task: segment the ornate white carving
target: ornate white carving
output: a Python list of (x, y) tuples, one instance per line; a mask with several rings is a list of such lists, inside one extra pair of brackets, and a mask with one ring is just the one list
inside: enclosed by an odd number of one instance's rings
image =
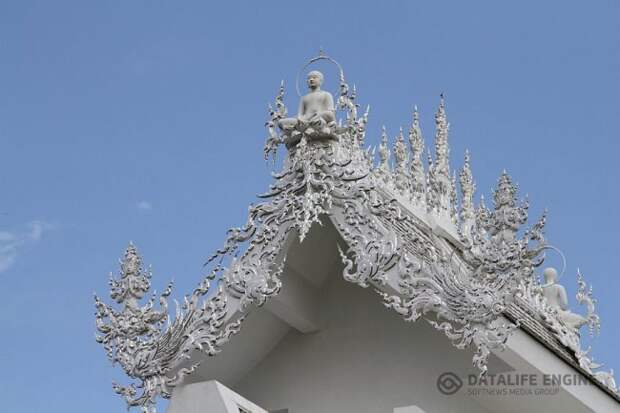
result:
[(410, 186), (411, 194), (411, 199), (414, 204), (422, 204), (425, 210), (426, 194), (426, 177), (422, 160), (422, 156), (424, 149), (424, 143), (421, 130), (419, 123), (419, 115), (417, 107), (414, 107), (413, 122), (409, 132), (409, 141), (411, 149), (411, 155), (410, 172), (411, 182)]
[[(340, 68), (340, 93), (336, 106), (346, 112), (344, 120), (330, 126), (329, 139), (305, 133), (306, 129), (280, 127), (288, 112), (284, 103), (284, 83), (280, 85), (274, 107), (270, 106), (264, 155), (274, 155), (282, 143), (290, 150), (262, 203), (251, 207), (246, 225), (230, 230), (223, 248), (209, 258), (210, 273), (186, 300), (172, 324), (166, 325), (168, 288), (160, 298), (161, 310), (153, 310), (153, 299), (140, 308), (138, 302), (150, 287), (150, 273), (143, 272), (135, 247), (129, 246), (121, 268), (121, 279), (112, 281), (112, 298), (124, 306), (118, 311), (96, 299), (98, 336), (112, 362), (119, 362), (128, 376), (138, 381), (143, 393), (137, 397), (135, 385), (114, 388), (132, 406), (140, 406), (149, 412), (157, 396), (168, 397), (175, 384), (195, 367), (179, 370), (180, 364), (194, 350), (213, 355), (239, 328), (244, 314), (255, 306), (260, 306), (280, 291), (287, 239), (296, 235), (302, 242), (312, 226), (329, 216), (346, 243), (338, 248), (344, 265), (343, 278), (364, 287), (372, 286), (389, 306), (410, 322), (425, 317), (431, 325), (443, 333), (459, 348), (475, 346), (474, 365), (485, 375), (488, 356), (493, 349), (502, 349), (516, 325), (504, 322), (501, 315), (516, 296), (530, 304), (575, 354), (583, 368), (611, 389), (614, 376), (597, 372), (591, 359), (580, 353), (578, 334), (564, 331), (555, 311), (547, 305), (533, 271), (543, 262), (545, 216), (518, 236), (528, 217), (528, 201), (517, 205), (517, 188), (504, 170), (494, 193), (494, 209), (487, 209), (482, 199), (477, 209), (472, 202), (475, 190), (468, 152), (459, 179), (462, 197), (460, 208), (457, 203), (456, 174), (451, 174), (449, 164), (448, 126), (443, 95), (436, 115), (435, 160), (430, 157), (427, 175), (421, 159), (424, 146), (416, 107), (409, 135), (410, 157), (401, 130), (394, 145), (395, 168), (391, 166), (387, 134), (383, 128), (377, 167), (373, 167), (373, 154), (363, 149), (369, 110), (358, 119), (355, 88), (350, 89)], [(597, 325), (592, 298), (581, 279), (578, 300), (592, 308), (587, 318), (593, 327)], [(218, 292), (210, 298), (205, 297), (210, 281), (218, 279)], [(439, 234), (456, 234), (457, 229), (460, 240)], [(313, 60), (334, 60), (322, 54)], [(295, 134), (297, 141), (286, 140)]]
[(280, 87), (279, 92), (275, 99), (275, 111), (271, 104), (268, 106), (270, 119), (265, 123), (268, 131), (268, 135), (264, 149), (264, 157), (266, 161), (270, 156), (273, 156), (275, 162), (275, 157), (277, 150), (279, 144), (283, 143), (283, 139), (278, 132), (278, 125), (280, 121), (286, 117), (288, 113), (283, 101), (285, 92), (284, 81), (282, 81)]
[(595, 307), (596, 301), (593, 297), (592, 285), (589, 289), (581, 273), (578, 268), (577, 275), (578, 291), (576, 295), (576, 298), (580, 305), (586, 305), (587, 313), (585, 317), (587, 326), (588, 325), (591, 337), (600, 332), (600, 317), (596, 313)]
[(381, 184), (385, 185), (386, 187), (391, 185), (392, 181), (392, 175), (390, 163), (390, 155), (391, 153), (388, 144), (388, 136), (384, 125), (382, 128), (381, 138), (379, 148), (379, 164), (377, 168), (373, 172)]
[(154, 412), (155, 401), (158, 396), (170, 398), (172, 389), (187, 375), (194, 371), (199, 363), (179, 369), (180, 364), (188, 359), (191, 351), (198, 350), (210, 356), (217, 354), (225, 342), (239, 330), (242, 319), (233, 322), (223, 323), (226, 314), (227, 299), (221, 286), (211, 298), (203, 298), (209, 290), (211, 277), (206, 277), (190, 296), (186, 296), (182, 307), (177, 306), (175, 319), (171, 322), (168, 315), (167, 297), (171, 294), (171, 283), (159, 297), (160, 311), (153, 308), (156, 297), (154, 294), (142, 307), (139, 302), (150, 289), (151, 272), (143, 270), (141, 258), (134, 246), (130, 243), (121, 262), (120, 278), (114, 279), (111, 275), (110, 286), (110, 297), (123, 307), (119, 310), (105, 304), (95, 295), (97, 329), (101, 334), (96, 337), (97, 342), (101, 343), (112, 363), (119, 363), (127, 375), (138, 382), (123, 386), (113, 383), (113, 390), (123, 397), (129, 407), (141, 407), (144, 412)]
[[(429, 320), (432, 325), (446, 334), (459, 349), (473, 344), (477, 348), (474, 363), (484, 375), (486, 371), (486, 361), (491, 349), (502, 349), (514, 325), (501, 322), (499, 317), (516, 292), (520, 281), (531, 278), (534, 267), (540, 264), (544, 243), (543, 233), (544, 217), (519, 239), (514, 236), (514, 230), (510, 242), (487, 234), (501, 231), (496, 221), (478, 221), (473, 228), (472, 242), (468, 249), (461, 251), (451, 250), (436, 240), (437, 256), (431, 256), (430, 262), (410, 259), (406, 253), (400, 257), (401, 296), (382, 294), (387, 306), (395, 309), (408, 320), (413, 321), (431, 311), (436, 315), (436, 320)], [(501, 210), (497, 209), (485, 215), (492, 217)], [(501, 182), (497, 191), (508, 190)]]
[(428, 200), (427, 202), (429, 207), (440, 215), (445, 214), (449, 214), (451, 210), (450, 203), (453, 187), (450, 174), (449, 161), (449, 151), (448, 138), (449, 126), (445, 110), (445, 100), (442, 93), (438, 110), (435, 116), (436, 131), (435, 138), (435, 160), (429, 168), (428, 180), (429, 184)]
[(467, 150), (465, 156), (465, 160), (463, 168), (459, 174), (461, 191), (462, 196), (461, 207), (459, 216), (460, 220), (460, 226), (459, 231), (463, 242), (470, 244), (473, 242), (472, 237), (472, 232), (475, 221), (475, 210), (473, 201), (473, 197), (475, 190), (475, 186), (471, 169), (469, 152)]
[[(588, 324), (589, 332), (592, 337), (600, 331), (600, 319), (595, 310), (596, 301), (592, 294), (592, 288), (588, 287), (579, 269), (577, 275), (578, 290), (576, 296), (577, 302), (586, 307), (586, 315), (582, 316), (563, 308), (557, 303), (546, 296), (544, 289), (551, 287), (558, 287), (563, 292), (564, 288), (553, 280), (552, 284), (542, 284), (535, 278), (523, 283), (519, 288), (518, 297), (523, 300), (536, 311), (537, 316), (543, 321), (560, 342), (574, 354), (576, 361), (584, 370), (613, 391), (618, 391), (616, 386), (612, 371), (606, 372), (600, 370), (604, 365), (595, 363), (590, 355), (590, 349), (582, 349), (580, 328)], [(555, 269), (547, 268), (545, 272)]]
[(395, 168), (393, 176), (394, 184), (397, 191), (403, 194), (409, 194), (410, 192), (411, 179), (408, 173), (408, 167), (407, 163), (408, 159), (408, 153), (404, 138), (403, 131), (401, 127), (395, 143), (394, 148)]

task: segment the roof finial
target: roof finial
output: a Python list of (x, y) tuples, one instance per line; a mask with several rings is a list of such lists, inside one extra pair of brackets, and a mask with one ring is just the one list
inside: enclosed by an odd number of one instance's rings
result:
[(404, 139), (403, 130), (401, 126), (394, 145), (394, 153), (396, 164), (397, 169), (402, 168), (404, 169), (407, 159), (407, 151)]
[(379, 148), (380, 164), (380, 168), (385, 167), (385, 171), (389, 170), (389, 165), (390, 151), (388, 145), (388, 137), (386, 127), (382, 125), (382, 133), (381, 142)]
[(382, 180), (386, 183), (391, 180), (391, 169), (389, 164), (390, 156), (390, 150), (388, 146), (388, 138), (385, 126), (382, 126), (381, 141), (378, 149), (379, 155), (379, 164), (374, 171), (376, 177)]
[(445, 109), (445, 101), (443, 93), (440, 96), (440, 102), (437, 113), (435, 115), (436, 130), (435, 139), (436, 159), (435, 161), (438, 168), (437, 172), (449, 177), (449, 147), (448, 138), (449, 126)]
[(407, 168), (407, 159), (408, 161), (407, 147), (404, 139), (403, 128), (400, 127), (393, 150), (395, 160), (394, 183), (397, 189), (402, 193), (407, 193), (410, 186), (410, 180)]
[(460, 219), (460, 233), (467, 241), (471, 241), (471, 232), (475, 219), (475, 211), (473, 201), (473, 197), (475, 190), (475, 186), (471, 169), (469, 151), (466, 149), (465, 154), (464, 166), (459, 175), (462, 198), (461, 202)]
[(419, 115), (417, 106), (415, 104), (413, 114), (413, 121), (409, 131), (409, 140), (411, 152), (410, 172), (411, 184), (411, 190), (414, 201), (424, 201), (425, 195), (426, 180), (422, 158), (424, 150), (424, 142), (419, 124)]
[(442, 93), (440, 103), (435, 118), (436, 127), (435, 140), (435, 148), (436, 154), (434, 163), (429, 171), (429, 197), (428, 207), (432, 209), (434, 208), (438, 213), (442, 214), (451, 210), (451, 177), (449, 165), (449, 156), (448, 133), (449, 125), (447, 121), (445, 110), (445, 102)]

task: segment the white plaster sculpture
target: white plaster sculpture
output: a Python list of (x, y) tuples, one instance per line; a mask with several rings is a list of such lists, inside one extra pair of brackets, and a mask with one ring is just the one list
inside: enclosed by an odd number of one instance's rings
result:
[(545, 279), (545, 284), (542, 286), (544, 295), (550, 305), (558, 311), (558, 315), (567, 326), (575, 330), (578, 330), (587, 323), (587, 318), (575, 313), (573, 313), (569, 310), (568, 297), (565, 288), (561, 285), (557, 283), (557, 269), (549, 267), (542, 272)]
[(151, 273), (142, 267), (142, 260), (134, 245), (130, 243), (120, 264), (121, 269), (118, 280), (110, 275), (111, 298), (123, 307), (118, 310), (104, 303), (95, 295), (97, 336), (96, 341), (102, 344), (111, 363), (119, 363), (127, 375), (140, 381), (138, 388), (133, 384), (123, 386), (113, 383), (113, 390), (125, 399), (128, 407), (141, 407), (145, 413), (153, 412), (157, 396), (169, 398), (174, 387), (181, 383), (183, 377), (193, 372), (199, 363), (179, 369), (179, 365), (189, 358), (189, 353), (195, 349), (213, 356), (220, 351), (220, 346), (238, 331), (240, 320), (233, 323), (224, 323), (227, 307), (226, 296), (222, 287), (208, 299), (204, 297), (209, 290), (211, 277), (205, 278), (192, 294), (186, 297), (182, 306), (177, 305), (175, 318), (172, 322), (169, 317), (167, 299), (173, 289), (170, 283), (159, 298), (160, 310), (153, 309), (156, 298), (154, 293), (143, 307), (139, 303), (150, 289)]
[(320, 89), (324, 79), (323, 73), (314, 70), (308, 73), (307, 82), (310, 92), (302, 97), (299, 103), (298, 113), (296, 118), (286, 118), (279, 121), (278, 125), (286, 135), (285, 142), (288, 148), (297, 144), (301, 140), (301, 136), (304, 135), (315, 138), (335, 138), (335, 110), (333, 97), (330, 93)]
[[(558, 286), (544, 293), (533, 272), (543, 261), (547, 244), (543, 234), (545, 215), (523, 232), (528, 216), (528, 202), (517, 203), (517, 187), (504, 170), (494, 193), (494, 208), (486, 208), (483, 201), (475, 208), (473, 201), (475, 186), (468, 153), (459, 176), (462, 198), (458, 203), (456, 174), (450, 171), (446, 103), (442, 95), (436, 116), (435, 152), (425, 172), (421, 158), (424, 148), (417, 107), (409, 134), (410, 154), (401, 131), (394, 146), (395, 165), (392, 169), (387, 134), (384, 130), (379, 150), (380, 164), (374, 167), (373, 152), (364, 148), (368, 111), (358, 118), (355, 88), (350, 89), (337, 62), (322, 53), (307, 64), (324, 59), (337, 65), (340, 72), (340, 93), (335, 106), (330, 94), (320, 90), (321, 76), (313, 71), (307, 79), (311, 92), (302, 98), (297, 118), (288, 118), (282, 82), (266, 124), (268, 134), (264, 151), (265, 158), (275, 154), (281, 144), (288, 148), (282, 171), (274, 175), (274, 181), (260, 204), (250, 206), (247, 224), (229, 231), (223, 247), (208, 258), (208, 275), (185, 300), (171, 323), (166, 324), (168, 288), (160, 298), (161, 310), (154, 310), (154, 297), (141, 307), (138, 303), (150, 288), (150, 273), (143, 270), (135, 247), (130, 245), (122, 262), (120, 278), (111, 280), (111, 296), (121, 307), (109, 306), (96, 297), (98, 339), (112, 362), (119, 363), (135, 384), (113, 387), (129, 404), (153, 412), (157, 396), (168, 398), (173, 387), (197, 366), (183, 364), (193, 351), (213, 357), (241, 327), (246, 314), (281, 292), (287, 240), (296, 235), (302, 242), (312, 227), (329, 218), (345, 243), (340, 250), (344, 279), (362, 287), (372, 287), (389, 307), (411, 322), (423, 318), (461, 349), (474, 347), (473, 363), (483, 375), (487, 370), (487, 360), (492, 350), (502, 350), (516, 325), (501, 317), (516, 298), (526, 302), (577, 358), (584, 371), (615, 392), (612, 373), (595, 371), (599, 366), (582, 350), (575, 327), (583, 322), (560, 313), (566, 309)], [(580, 275), (578, 301), (590, 306), (586, 318), (592, 329), (598, 325), (591, 294)], [(218, 280), (215, 294), (207, 296), (211, 281)], [(344, 118), (337, 121), (334, 109), (344, 110)]]

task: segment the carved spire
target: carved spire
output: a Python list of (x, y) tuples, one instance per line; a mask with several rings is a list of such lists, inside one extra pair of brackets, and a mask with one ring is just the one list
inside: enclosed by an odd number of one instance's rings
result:
[(401, 127), (397, 136), (394, 147), (394, 152), (396, 164), (396, 169), (400, 168), (405, 169), (407, 160), (408, 159), (407, 150), (404, 139), (403, 131), (402, 127)]
[(368, 122), (369, 113), (370, 109), (370, 105), (367, 105), (366, 109), (362, 117), (356, 121), (356, 125), (357, 125), (356, 129), (356, 133), (354, 137), (357, 141), (358, 147), (363, 147), (365, 143), (366, 126)]
[(419, 115), (417, 107), (415, 105), (413, 115), (413, 122), (409, 131), (409, 140), (411, 151), (410, 176), (411, 178), (411, 191), (413, 200), (417, 202), (424, 200), (425, 188), (425, 183), (426, 179), (422, 160), (422, 156), (424, 149), (424, 143), (421, 130), (419, 123)]
[(516, 199), (517, 187), (513, 184), (511, 179), (506, 170), (503, 170), (498, 182), (497, 188), (494, 192), (494, 205), (497, 210), (501, 205), (514, 206), (516, 203)]
[(388, 136), (384, 125), (382, 128), (382, 134), (380, 148), (379, 146), (380, 165), (384, 167), (386, 171), (389, 170), (389, 166), (390, 152), (388, 145)]
[(379, 146), (379, 163), (378, 167), (374, 171), (376, 177), (382, 180), (386, 183), (390, 181), (391, 177), (390, 158), (390, 150), (388, 146), (388, 138), (385, 126), (383, 126), (382, 129), (381, 142)]
[(475, 191), (475, 182), (474, 184), (470, 163), (470, 156), (468, 151), (466, 151), (464, 165), (459, 175), (462, 198), (461, 202), (460, 219), (460, 231), (462, 236), (467, 240), (471, 241), (471, 231), (474, 224), (475, 217), (475, 213), (473, 201), (473, 195)]
[(435, 146), (436, 156), (435, 160), (436, 168), (436, 173), (446, 176), (450, 176), (449, 167), (449, 146), (448, 142), (449, 122), (448, 124), (445, 108), (445, 100), (443, 94), (441, 94), (439, 107), (437, 112), (435, 115), (436, 130), (435, 139)]
[(410, 185), (410, 180), (407, 168), (408, 155), (402, 127), (401, 127), (395, 141), (394, 150), (395, 163), (394, 182), (396, 189), (402, 193), (408, 192)]
[(285, 85), (284, 80), (281, 80), (281, 84), (280, 85), (278, 94), (276, 97), (275, 101), (277, 112), (279, 116), (279, 118), (283, 118), (287, 116), (288, 112), (283, 100), (284, 99), (285, 91)]
[(118, 279), (115, 279), (110, 273), (109, 287), (110, 285), (110, 297), (118, 303), (123, 304), (131, 309), (136, 309), (139, 302), (149, 290), (151, 285), (150, 281), (152, 276), (149, 271), (145, 271), (142, 267), (142, 260), (134, 244), (130, 242), (125, 252), (122, 260), (120, 261), (121, 271)]
[(448, 134), (449, 125), (447, 121), (445, 110), (445, 101), (442, 93), (439, 107), (435, 117), (436, 128), (435, 141), (435, 146), (436, 154), (434, 163), (429, 170), (429, 179), (430, 189), (428, 197), (428, 209), (433, 209), (440, 214), (452, 214), (451, 197), (452, 187), (452, 183), (449, 165), (449, 157)]
[(526, 200), (521, 206), (517, 206), (516, 199), (517, 187), (512, 182), (512, 180), (504, 169), (498, 181), (498, 185), (494, 193), (494, 211), (489, 211), (482, 203), (477, 212), (477, 220), (484, 229), (492, 235), (494, 239), (505, 242), (512, 242), (520, 226), (526, 222), (528, 215), (527, 213), (528, 205)]
[(183, 381), (183, 377), (193, 372), (200, 363), (187, 364), (191, 353), (198, 350), (210, 356), (217, 354), (221, 346), (237, 333), (243, 318), (233, 321), (223, 322), (228, 311), (226, 294), (222, 285), (209, 298), (205, 298), (215, 274), (206, 277), (191, 294), (186, 296), (183, 304), (177, 306), (175, 319), (169, 319), (167, 300), (171, 293), (171, 283), (159, 297), (159, 310), (155, 309), (156, 294), (152, 295), (144, 305), (139, 304), (150, 288), (151, 273), (142, 269), (142, 260), (134, 245), (130, 243), (120, 263), (121, 267), (119, 278), (110, 280), (110, 296), (123, 307), (119, 310), (103, 302), (95, 294), (97, 342), (102, 344), (107, 355), (113, 363), (119, 363), (125, 372), (134, 382), (124, 386), (114, 383), (113, 390), (123, 397), (128, 407), (140, 407), (143, 412), (155, 413), (156, 397), (170, 398), (174, 387)]
[(268, 134), (263, 151), (265, 160), (272, 156), (275, 164), (275, 161), (278, 145), (282, 143), (282, 138), (279, 134), (277, 126), (281, 119), (284, 119), (287, 115), (287, 109), (283, 101), (285, 92), (284, 81), (282, 79), (280, 86), (279, 91), (275, 99), (275, 111), (271, 104), (268, 104), (269, 118), (265, 124)]
[(425, 183), (426, 201), (427, 211), (431, 211), (433, 209), (437, 207), (436, 202), (436, 198), (432, 189), (432, 180), (434, 168), (434, 164), (430, 149), (427, 148), (427, 154), (428, 172), (426, 175)]
[(595, 309), (596, 301), (593, 296), (592, 286), (588, 287), (579, 269), (577, 269), (577, 278), (578, 290), (576, 296), (577, 301), (582, 305), (586, 305), (587, 311), (585, 321), (588, 325), (590, 336), (592, 337), (596, 334), (600, 334), (600, 317), (596, 314)]
[(456, 172), (453, 172), (452, 176), (450, 194), (450, 207), (451, 205), (450, 211), (451, 219), (454, 224), (458, 224), (458, 211), (457, 188), (457, 183)]

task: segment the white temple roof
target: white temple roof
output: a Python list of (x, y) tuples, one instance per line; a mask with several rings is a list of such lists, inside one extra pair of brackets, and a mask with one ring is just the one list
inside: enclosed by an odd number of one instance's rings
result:
[[(369, 111), (358, 117), (355, 91), (349, 88), (341, 71), (341, 92), (336, 104), (346, 113), (338, 125), (316, 119), (303, 125), (287, 118), (282, 86), (267, 124), (269, 136), (264, 154), (272, 154), (282, 142), (287, 145), (288, 155), (262, 203), (251, 207), (246, 225), (230, 230), (223, 248), (210, 257), (210, 273), (187, 299), (170, 326), (165, 324), (169, 289), (160, 299), (164, 311), (138, 306), (150, 285), (150, 275), (141, 270), (141, 259), (132, 245), (126, 252), (120, 278), (112, 281), (112, 298), (125, 307), (118, 311), (97, 299), (99, 339), (112, 361), (119, 361), (129, 376), (147, 387), (139, 396), (131, 386), (114, 388), (133, 406), (150, 406), (158, 395), (167, 397), (185, 375), (190, 381), (216, 377), (222, 382), (233, 381), (270, 350), (291, 326), (304, 333), (320, 329), (320, 320), (316, 316), (316, 297), (331, 268), (341, 268), (344, 280), (377, 291), (377, 298), (408, 321), (428, 322), (459, 348), (473, 348), (473, 364), (485, 375), (489, 355), (501, 353), (512, 335), (526, 332), (579, 372), (583, 373), (615, 400), (620, 401), (612, 374), (600, 370), (580, 344), (579, 330), (569, 323), (568, 314), (549, 304), (535, 270), (543, 263), (547, 244), (543, 232), (545, 216), (524, 230), (528, 215), (528, 202), (517, 202), (517, 189), (506, 171), (500, 176), (491, 208), (473, 203), (475, 188), (469, 154), (458, 174), (450, 169), (446, 105), (442, 96), (435, 118), (434, 157), (429, 154), (426, 168), (423, 161), (424, 147), (417, 110), (407, 137), (401, 130), (391, 151), (385, 133), (378, 149), (378, 166), (364, 142)], [(590, 292), (581, 277), (578, 300), (589, 308), (582, 321), (595, 331), (599, 324)], [(230, 340), (236, 335), (251, 335), (251, 340)], [(254, 311), (263, 305), (268, 311)]]

